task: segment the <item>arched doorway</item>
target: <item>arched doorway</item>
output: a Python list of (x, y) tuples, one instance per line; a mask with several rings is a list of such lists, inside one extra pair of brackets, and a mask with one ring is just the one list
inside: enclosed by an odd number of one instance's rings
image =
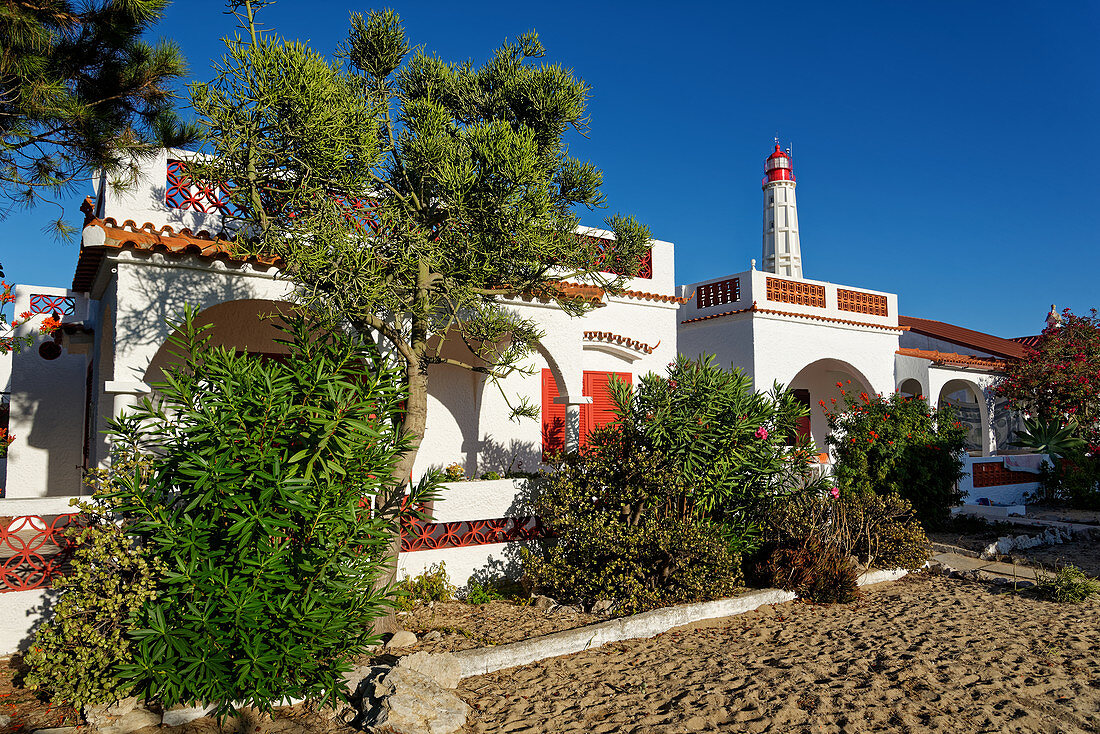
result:
[(937, 403), (938, 408), (950, 407), (955, 420), (967, 427), (967, 433), (965, 449), (973, 455), (988, 455), (990, 451), (988, 412), (983, 392), (977, 384), (963, 379), (951, 379), (940, 388)]
[(827, 409), (843, 409), (846, 396), (857, 396), (861, 393), (872, 394), (870, 382), (861, 371), (849, 363), (842, 360), (828, 358), (818, 360), (802, 368), (795, 376), (788, 387), (795, 392), (796, 396), (810, 407), (809, 433), (820, 452), (828, 451), (827, 438), (829, 430), (826, 417), (821, 405), (822, 401)]
[(925, 395), (925, 391), (920, 381), (915, 378), (909, 378), (902, 381), (898, 387), (897, 392), (902, 395), (908, 397), (916, 397)]
[[(284, 333), (276, 327), (276, 317), (289, 311), (294, 305), (286, 302), (260, 299), (242, 299), (219, 303), (200, 312), (194, 318), (195, 326), (211, 326), (207, 333), (210, 346), (227, 347), (257, 355), (281, 355), (289, 353), (287, 346), (276, 341), (285, 337)], [(144, 377), (144, 382), (151, 384), (162, 379), (164, 367), (176, 359), (175, 354), (176, 350), (169, 337), (160, 347), (150, 362)]]

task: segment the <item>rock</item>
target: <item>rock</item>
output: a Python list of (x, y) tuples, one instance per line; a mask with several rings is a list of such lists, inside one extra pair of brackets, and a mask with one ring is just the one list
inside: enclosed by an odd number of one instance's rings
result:
[(549, 611), (558, 606), (557, 602), (553, 599), (547, 596), (541, 595), (536, 595), (533, 599), (531, 606), (536, 609), (544, 611)]
[(600, 614), (609, 613), (614, 606), (615, 602), (614, 600), (605, 599), (601, 599), (592, 604), (591, 613), (596, 614)]
[(95, 724), (88, 720), (91, 729), (102, 734), (128, 734), (143, 728), (153, 726), (159, 726), (162, 722), (162, 716), (143, 707), (135, 706), (124, 714), (117, 716), (107, 716), (106, 720), (100, 719), (101, 723)]
[(442, 637), (442, 633), (438, 630), (433, 630), (428, 633), (423, 638), (425, 642), (434, 642), (439, 641)]
[(140, 706), (137, 697), (129, 697), (109, 705), (85, 705), (84, 710), (84, 717), (90, 728), (104, 734), (125, 734), (149, 726), (161, 725), (162, 719), (161, 715)]
[(211, 705), (203, 707), (193, 707), (180, 705), (164, 711), (162, 718), (162, 724), (165, 726), (179, 726), (203, 717), (214, 710), (215, 706)]
[(31, 734), (81, 734), (85, 731), (84, 727), (76, 726), (71, 726), (69, 727), (62, 727), (38, 729), (31, 732)]
[(1015, 582), (1017, 587), (1018, 588), (1027, 588), (1034, 587), (1035, 583), (1031, 581), (1023, 580), (1019, 580)]
[(455, 655), (448, 653), (440, 653), (430, 654), (426, 652), (418, 652), (402, 658), (395, 668), (413, 670), (428, 677), (445, 689), (456, 689), (461, 679), (461, 664)]
[(443, 688), (428, 676), (411, 668), (398, 666), (382, 677), (370, 680), (370, 688), (363, 702), (363, 715), (356, 723), (362, 727), (380, 727), (395, 734), (451, 734), (464, 728), (471, 708), (455, 694)]
[(386, 649), (407, 647), (415, 645), (417, 641), (416, 635), (408, 631), (402, 630), (393, 634), (390, 640), (385, 645)]
[(583, 611), (580, 607), (563, 605), (558, 605), (551, 610), (551, 612), (556, 613), (564, 613), (579, 614)]
[(11, 722), (11, 716), (3, 714), (0, 714), (0, 730), (6, 730)]

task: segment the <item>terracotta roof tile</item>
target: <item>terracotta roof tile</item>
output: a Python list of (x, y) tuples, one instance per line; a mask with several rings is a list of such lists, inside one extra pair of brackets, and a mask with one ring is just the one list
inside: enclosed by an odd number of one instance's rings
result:
[(610, 332), (600, 331), (584, 331), (584, 340), (605, 342), (622, 346), (632, 349), (650, 354), (659, 346), (660, 342), (652, 346), (643, 342)]
[[(168, 226), (157, 227), (147, 222), (140, 226), (133, 220), (126, 220), (120, 224), (113, 218), (100, 219), (91, 215), (91, 202), (89, 198), (81, 208), (85, 213), (84, 230), (87, 234), (89, 227), (101, 229), (103, 233), (102, 244), (82, 244), (72, 286), (73, 291), (86, 292), (90, 290), (103, 259), (108, 251), (132, 250), (165, 253), (175, 255), (193, 255), (232, 262), (257, 264), (267, 266), (278, 266), (281, 261), (276, 257), (242, 256), (231, 241), (223, 236), (215, 236), (206, 231), (195, 233), (186, 228), (177, 232)], [(100, 238), (93, 236), (84, 238), (95, 241)]]
[(708, 315), (682, 321), (682, 324), (697, 322), (745, 312), (749, 312), (780, 315), (799, 318), (874, 328), (896, 331), (908, 331), (905, 326), (895, 326), (808, 314), (761, 308), (754, 302), (750, 307)]
[(1010, 339), (1031, 349), (1037, 349), (1040, 340), (1042, 335), (1033, 335), (1029, 336), (1017, 337)]
[(908, 327), (913, 332), (932, 337), (1001, 357), (1012, 358), (1024, 358), (1029, 353), (1025, 346), (1012, 340), (999, 337), (939, 321), (899, 315), (899, 324)]
[(928, 359), (934, 363), (946, 366), (967, 367), (989, 370), (1004, 370), (1006, 360), (968, 355), (910, 348), (900, 348), (896, 353), (900, 355)]

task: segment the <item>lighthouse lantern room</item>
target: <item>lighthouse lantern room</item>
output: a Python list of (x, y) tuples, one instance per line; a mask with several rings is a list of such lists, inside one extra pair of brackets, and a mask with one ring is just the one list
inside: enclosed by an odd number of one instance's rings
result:
[(796, 183), (789, 150), (782, 150), (777, 140), (774, 152), (766, 159), (766, 174), (762, 182), (764, 195), (763, 222), (763, 242), (762, 261), (764, 271), (795, 278), (803, 278), (795, 191)]

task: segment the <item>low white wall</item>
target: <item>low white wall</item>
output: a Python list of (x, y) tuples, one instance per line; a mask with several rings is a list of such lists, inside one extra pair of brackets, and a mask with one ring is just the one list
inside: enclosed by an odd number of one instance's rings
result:
[[(503, 479), (499, 480), (446, 482), (431, 510), (432, 521), (436, 523), (464, 522), (531, 515), (529, 479)], [(398, 578), (418, 576), (433, 565), (444, 562), (450, 582), (458, 586), (465, 586), (470, 576), (477, 572), (498, 576), (504, 574), (517, 575), (521, 542), (505, 542), (492, 544), (401, 552), (398, 564)]]
[(975, 488), (973, 484), (973, 465), (984, 463), (1003, 463), (1003, 457), (972, 457), (966, 456), (964, 460), (963, 472), (967, 472), (959, 482), (959, 488), (964, 494), (963, 502), (967, 504), (974, 504), (983, 498), (996, 505), (1011, 505), (1024, 504), (1026, 495), (1036, 492), (1039, 488), (1038, 474), (1035, 481), (1025, 483), (979, 487)]
[(33, 631), (52, 607), (58, 594), (52, 589), (47, 588), (25, 591), (0, 593), (0, 655), (10, 655), (27, 650), (33, 637)]

